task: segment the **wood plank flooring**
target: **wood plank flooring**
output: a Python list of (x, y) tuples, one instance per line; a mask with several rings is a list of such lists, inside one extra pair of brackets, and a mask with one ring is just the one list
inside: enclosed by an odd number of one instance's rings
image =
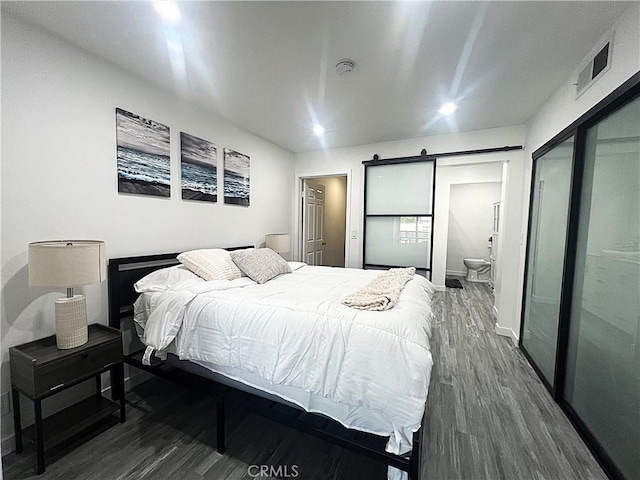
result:
[[(522, 355), (509, 339), (495, 335), (491, 309), (492, 297), (486, 285), (462, 281), (464, 289), (450, 289), (435, 296), (437, 319), (433, 333), (432, 348), (435, 362), (428, 400), (422, 480), (475, 479), (563, 479), (606, 479), (605, 475), (560, 409), (553, 401)], [(23, 454), (11, 453), (3, 458), (4, 479), (93, 479), (142, 480), (146, 479), (219, 480), (282, 478), (353, 480), (385, 480), (386, 467), (366, 458), (249, 413), (237, 406), (228, 405), (227, 452), (222, 456), (215, 451), (215, 401), (194, 392), (181, 390), (158, 378), (136, 387), (127, 394), (127, 423), (119, 424), (115, 418), (90, 432), (49, 452), (46, 456), (47, 470), (41, 477), (34, 474), (35, 453), (32, 444), (26, 444)], [(248, 470), (251, 465), (273, 466), (272, 475), (255, 477), (259, 467)]]

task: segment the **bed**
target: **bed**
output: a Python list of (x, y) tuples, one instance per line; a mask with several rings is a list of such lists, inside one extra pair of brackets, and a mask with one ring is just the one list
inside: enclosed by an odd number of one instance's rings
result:
[(394, 308), (386, 311), (363, 311), (345, 306), (340, 302), (346, 295), (366, 285), (381, 272), (367, 270), (315, 267), (295, 262), (289, 264), (293, 271), (260, 284), (246, 277), (223, 281), (188, 278), (165, 285), (138, 285), (139, 294), (132, 285), (152, 272), (163, 272), (177, 263), (175, 254), (110, 259), (109, 267), (110, 324), (118, 328), (123, 319), (132, 316), (145, 348), (126, 355), (126, 363), (162, 375), (210, 382), (218, 403), (218, 451), (224, 451), (224, 403), (239, 400), (258, 413), (389, 464), (389, 478), (419, 478), (422, 425), (432, 363), (429, 345), (432, 316), (430, 301), (434, 287), (423, 277), (415, 276), (405, 285)]

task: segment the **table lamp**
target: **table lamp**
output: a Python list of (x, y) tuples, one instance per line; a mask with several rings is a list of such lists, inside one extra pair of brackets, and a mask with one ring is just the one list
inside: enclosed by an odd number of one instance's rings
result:
[(88, 340), (88, 332), (86, 306), (86, 301), (84, 295), (74, 295), (72, 287), (87, 285), (100, 282), (106, 279), (107, 268), (104, 242), (91, 240), (61, 240), (53, 241), (34, 242), (29, 244), (29, 282), (31, 286), (58, 287), (67, 287), (67, 296), (58, 299), (55, 303), (56, 340), (58, 349), (69, 349), (85, 344)]
[(280, 254), (285, 253), (290, 251), (290, 235), (281, 233), (282, 234), (265, 234), (265, 246), (271, 249)]

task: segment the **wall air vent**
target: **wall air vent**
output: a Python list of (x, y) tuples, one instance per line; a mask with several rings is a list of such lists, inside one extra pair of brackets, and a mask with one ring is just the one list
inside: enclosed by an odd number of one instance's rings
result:
[(613, 32), (608, 38), (605, 44), (596, 49), (587, 57), (588, 61), (580, 71), (578, 75), (576, 86), (576, 100), (610, 68), (611, 62), (611, 56)]

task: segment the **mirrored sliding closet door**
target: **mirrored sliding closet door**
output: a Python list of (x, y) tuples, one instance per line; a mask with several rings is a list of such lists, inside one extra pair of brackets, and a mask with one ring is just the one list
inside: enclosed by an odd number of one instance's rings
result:
[(549, 385), (553, 385), (555, 378), (556, 349), (567, 233), (572, 170), (574, 138), (572, 137), (535, 161), (534, 172), (531, 226), (528, 266), (527, 270), (526, 297), (522, 343), (528, 354), (535, 362), (542, 375)]
[(640, 97), (587, 130), (583, 184), (579, 213), (578, 241), (567, 354), (566, 375), (563, 396), (628, 480), (640, 478), (640, 168)]
[(612, 480), (640, 480), (640, 71), (533, 154), (533, 164), (520, 348)]

